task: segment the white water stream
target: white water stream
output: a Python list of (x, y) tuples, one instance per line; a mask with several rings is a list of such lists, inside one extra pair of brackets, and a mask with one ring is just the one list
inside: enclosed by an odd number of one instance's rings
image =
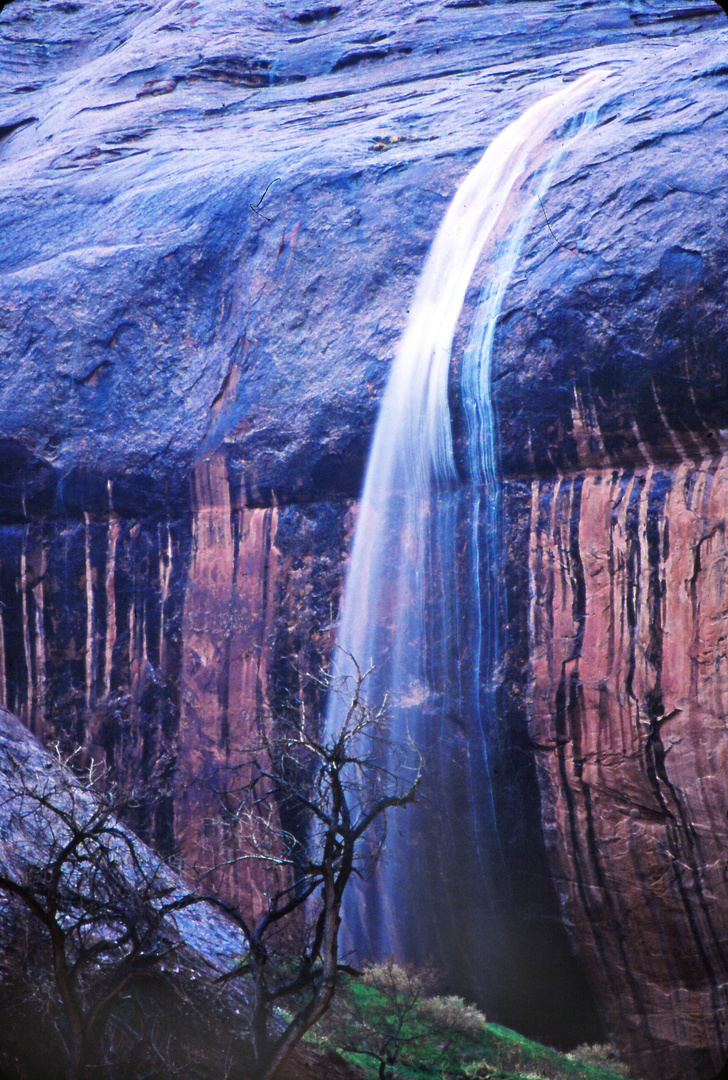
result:
[[(586, 75), (528, 109), (494, 140), (455, 194), (434, 241), (419, 282), (381, 406), (368, 464), (344, 595), (335, 672), (340, 677), (353, 673), (352, 656), (362, 671), (372, 669), (366, 685), (372, 702), (388, 697), (392, 741), (412, 739), (420, 746), (435, 748), (455, 725), (468, 732), (464, 776), (468, 813), (492, 820), (488, 776), (487, 717), (468, 723), (461, 715), (466, 708), (481, 714), (492, 711), (492, 668), (499, 653), (497, 581), (493, 580), (498, 527), (498, 491), (491, 396), (492, 342), (502, 301), (526, 233), (558, 163), (581, 128), (567, 123), (607, 73), (599, 71)], [(411, 831), (398, 820), (387, 841), (387, 856), (376, 887), (381, 895), (349, 907), (346, 914), (349, 942), (380, 955), (407, 952), (387, 898), (398, 893), (407, 871)], [(467, 429), (468, 480), (464, 486), (456, 465), (448, 391), (453, 338), (469, 284), (484, 251), (494, 267), (483, 290), (461, 365), (460, 395)], [(464, 557), (469, 572), (472, 610), (464, 613), (458, 599), (458, 574), (462, 578)], [(337, 731), (346, 702), (332, 694), (326, 719), (329, 732)], [(456, 551), (456, 536), (464, 520), (471, 538)], [(467, 513), (463, 513), (463, 486), (467, 489)], [(471, 832), (477, 837), (480, 825), (474, 820)], [(483, 678), (484, 661), (491, 671)]]

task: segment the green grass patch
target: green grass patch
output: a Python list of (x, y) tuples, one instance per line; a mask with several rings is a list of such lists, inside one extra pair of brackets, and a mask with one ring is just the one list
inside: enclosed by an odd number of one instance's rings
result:
[(368, 969), (363, 978), (346, 981), (331, 1010), (310, 1038), (323, 1050), (335, 1050), (359, 1069), (364, 1080), (460, 1080), (624, 1080), (625, 1075), (612, 1048), (605, 1046), (584, 1047), (570, 1055), (553, 1050), (500, 1025), (489, 1023), (479, 1011), (459, 998), (427, 996), (427, 979), (390, 964)]

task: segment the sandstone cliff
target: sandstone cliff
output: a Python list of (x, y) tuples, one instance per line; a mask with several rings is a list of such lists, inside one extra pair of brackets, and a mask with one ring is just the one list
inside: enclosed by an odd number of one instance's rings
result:
[[(235, 852), (218, 799), (250, 730), (300, 694), (297, 675), (329, 657), (366, 451), (387, 370), (428, 245), (452, 192), (494, 134), (531, 102), (586, 66), (606, 65), (614, 71), (595, 129), (561, 171), (531, 226), (497, 336), (496, 394), (508, 540), (502, 615), (510, 631), (499, 699), (509, 732), (501, 759), (516, 771), (499, 796), (512, 829), (510, 893), (519, 899), (504, 940), (518, 961), (506, 976), (499, 958), (478, 991), (478, 971), (495, 944), (477, 929), (491, 917), (442, 837), (429, 868), (431, 886), (460, 877), (459, 911), (434, 908), (441, 960), (456, 956), (451, 976), (506, 1020), (567, 1041), (596, 1022), (589, 1006), (571, 1027), (569, 992), (588, 999), (553, 913), (552, 874), (561, 914), (608, 1024), (645, 1075), (709, 1077), (725, 1059), (724, 785), (722, 781), (723, 601), (726, 244), (723, 234), (726, 88), (724, 15), (711, 3), (431, 0), (310, 6), (299, 3), (97, 3), (14, 0), (0, 13), (1, 373), (0, 383), (0, 700), (42, 738), (82, 747), (134, 775), (163, 758), (179, 785), (134, 822), (145, 839), (191, 863)], [(440, 798), (457, 809), (457, 778), (442, 768)], [(466, 300), (462, 337), (478, 292)]]
[[(528, 715), (540, 770), (544, 829), (564, 911), (614, 1026), (631, 1046), (635, 1071), (650, 1073), (659, 1059), (664, 1075), (712, 1075), (726, 1059), (726, 949), (724, 856), (727, 820), (723, 769), (724, 695), (726, 447), (725, 242), (713, 208), (724, 201), (723, 168), (712, 156), (711, 124), (725, 108), (720, 91), (710, 93), (711, 108), (692, 113), (699, 97), (671, 103), (669, 119), (648, 130), (620, 135), (619, 146), (591, 146), (549, 195), (554, 216), (580, 249), (582, 264), (567, 249), (555, 250), (514, 288), (500, 327), (502, 450), (512, 472), (532, 477), (516, 497), (529, 524), (520, 526), (517, 562), (528, 562), (528, 609), (519, 632), (529, 639)], [(587, 162), (597, 161), (606, 181), (590, 190), (588, 209), (571, 216)], [(691, 70), (693, 86), (719, 80), (711, 63)], [(655, 125), (655, 113), (638, 121), (628, 105), (621, 121)], [(662, 148), (658, 167), (652, 170), (640, 156)]]

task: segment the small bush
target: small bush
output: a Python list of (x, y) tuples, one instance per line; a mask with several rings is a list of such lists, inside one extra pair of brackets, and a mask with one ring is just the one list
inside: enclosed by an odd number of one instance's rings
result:
[(570, 1059), (601, 1067), (622, 1076), (630, 1076), (627, 1068), (620, 1060), (618, 1050), (613, 1044), (605, 1043), (601, 1044), (581, 1044), (567, 1055)]
[(391, 959), (381, 963), (368, 965), (362, 973), (360, 980), (362, 985), (374, 988), (384, 995), (388, 1001), (401, 1005), (417, 1002), (428, 990), (432, 982), (432, 978), (428, 971), (415, 971), (412, 967), (398, 965)]
[(459, 1035), (472, 1040), (484, 1035), (487, 1030), (487, 1019), (475, 1006), (467, 1004), (462, 998), (455, 996), (440, 996), (425, 999), (419, 1002), (417, 1009), (418, 1017), (426, 1024), (440, 1032)]

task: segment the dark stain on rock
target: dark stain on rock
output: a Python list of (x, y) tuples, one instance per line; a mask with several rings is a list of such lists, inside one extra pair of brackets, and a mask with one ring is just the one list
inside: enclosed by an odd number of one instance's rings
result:
[(393, 46), (385, 48), (374, 48), (351, 51), (337, 59), (331, 69), (334, 73), (351, 68), (365, 62), (382, 61), (396, 55), (408, 55), (412, 52), (412, 48), (408, 46)]
[(341, 6), (329, 5), (312, 8), (291, 16), (292, 21), (305, 25), (321, 22), (328, 22), (337, 16), (342, 11)]

